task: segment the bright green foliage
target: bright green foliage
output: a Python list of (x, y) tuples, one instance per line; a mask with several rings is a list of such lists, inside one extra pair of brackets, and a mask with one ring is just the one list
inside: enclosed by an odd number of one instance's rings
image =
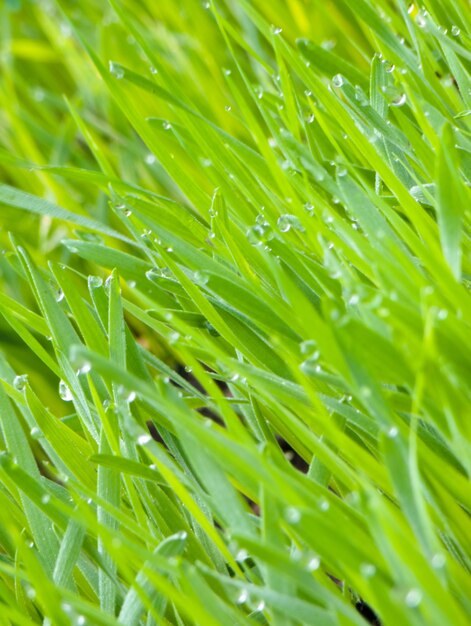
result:
[(166, 0), (3, 1), (0, 7), (0, 237), (3, 250), (0, 263), (0, 625), (247, 626), (251, 624), (345, 626), (366, 624), (364, 612), (390, 626), (468, 626), (471, 612), (471, 387), (471, 295), (471, 13), (468, 0), (424, 0), (421, 6), (400, 0)]

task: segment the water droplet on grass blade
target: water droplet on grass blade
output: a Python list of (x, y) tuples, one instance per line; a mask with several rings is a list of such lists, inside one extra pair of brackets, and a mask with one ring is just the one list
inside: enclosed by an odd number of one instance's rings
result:
[(408, 591), (406, 595), (405, 600), (406, 605), (410, 608), (417, 608), (420, 604), (422, 600), (422, 593), (418, 588), (413, 588)]
[(92, 367), (91, 363), (87, 362), (83, 362), (85, 363), (78, 369), (77, 375), (80, 375), (87, 374), (91, 371)]
[(366, 386), (362, 386), (360, 389), (360, 394), (362, 398), (366, 399), (371, 397), (372, 393), (372, 391), (370, 387)]
[(319, 507), (321, 511), (325, 512), (329, 510), (330, 508), (330, 504), (328, 500), (324, 498), (321, 498), (319, 502)]
[(28, 376), (29, 375), (26, 374), (22, 375), (18, 375), (14, 377), (13, 384), (14, 388), (19, 391), (24, 391), (25, 388), (28, 383)]
[(402, 93), (394, 99), (392, 100), (390, 104), (395, 107), (399, 107), (403, 106), (406, 102), (407, 101), (407, 97), (405, 93)]
[(306, 340), (302, 342), (301, 341), (300, 348), (301, 354), (309, 356), (312, 356), (317, 350), (317, 343), (315, 340), (309, 339), (311, 340)]
[(249, 555), (247, 551), (248, 550), (242, 549), (238, 551), (235, 558), (236, 558), (236, 561), (241, 562), (243, 562), (248, 559)]
[(101, 277), (97, 276), (90, 275), (88, 278), (88, 284), (90, 289), (95, 289), (99, 288), (103, 285), (103, 281)]
[(370, 578), (374, 576), (376, 573), (376, 568), (373, 564), (369, 563), (362, 563), (360, 566), (360, 571), (362, 576), (366, 578)]
[(288, 232), (292, 228), (300, 232), (305, 232), (303, 227), (297, 216), (290, 214), (285, 214), (280, 216), (277, 222), (278, 227), (281, 232)]
[(433, 555), (431, 560), (431, 564), (434, 569), (440, 569), (444, 567), (446, 563), (446, 559), (444, 554), (440, 553), (436, 553), (438, 554)]
[(30, 587), (29, 586), (26, 590), (26, 595), (28, 599), (33, 600), (34, 600), (36, 596), (36, 592), (34, 588)]
[(285, 512), (285, 517), (288, 522), (292, 524), (298, 524), (301, 519), (301, 512), (298, 508), (294, 507), (288, 507)]
[(43, 435), (42, 431), (37, 427), (32, 427), (30, 431), (30, 434), (31, 438), (36, 440), (42, 437)]
[(238, 596), (236, 600), (237, 605), (238, 604), (242, 604), (246, 603), (249, 597), (249, 594), (247, 590), (245, 589), (243, 589)]
[(454, 25), (453, 25), (451, 29), (451, 32), (453, 36), (457, 37), (460, 35), (461, 31), (461, 30), (458, 26)]
[(332, 79), (332, 85), (336, 88), (340, 88), (343, 86), (344, 82), (344, 78), (342, 74), (336, 74)]
[(152, 437), (148, 434), (143, 434), (138, 437), (137, 442), (138, 445), (143, 446), (150, 442), (152, 439)]
[(209, 276), (205, 272), (198, 270), (193, 274), (193, 279), (196, 284), (200, 286), (202, 286), (206, 285), (209, 281)]
[(62, 400), (68, 402), (72, 401), (73, 400), (73, 396), (68, 386), (65, 382), (65, 381), (61, 380), (59, 383), (59, 394)]
[(121, 80), (124, 76), (125, 72), (123, 67), (116, 63), (112, 61), (109, 61), (109, 70), (112, 75), (116, 78)]
[(315, 556), (310, 559), (309, 560), (307, 564), (306, 569), (310, 572), (312, 572), (318, 570), (321, 562), (319, 557)]

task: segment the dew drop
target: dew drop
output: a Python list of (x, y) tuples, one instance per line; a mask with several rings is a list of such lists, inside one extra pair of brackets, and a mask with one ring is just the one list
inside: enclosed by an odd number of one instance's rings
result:
[(332, 85), (336, 88), (340, 88), (343, 86), (344, 82), (344, 78), (342, 74), (336, 74), (332, 79)]
[(36, 440), (42, 437), (42, 431), (37, 427), (32, 427), (30, 431), (30, 437)]
[(324, 512), (329, 510), (330, 508), (330, 504), (327, 499), (323, 498), (319, 501), (319, 506), (320, 510)]
[(73, 609), (71, 605), (69, 603), (63, 602), (62, 601), (61, 606), (62, 610), (66, 613), (71, 613)]
[(413, 588), (408, 591), (406, 595), (405, 600), (406, 605), (410, 608), (417, 608), (420, 604), (422, 600), (422, 593), (418, 588)]
[(226, 112), (230, 112), (232, 109), (231, 105), (225, 105), (225, 107), (224, 108)]
[(285, 214), (280, 216), (277, 222), (278, 227), (281, 232), (288, 232), (292, 228), (300, 232), (305, 232), (303, 227), (299, 220), (295, 215), (289, 214)]
[(28, 376), (29, 375), (26, 374), (22, 375), (18, 375), (14, 377), (13, 384), (14, 388), (19, 391), (24, 391), (25, 388), (28, 383)]
[(209, 276), (205, 272), (198, 270), (194, 272), (193, 277), (194, 282), (198, 285), (203, 286), (207, 284), (209, 280)]
[(360, 389), (360, 395), (365, 399), (370, 398), (372, 394), (372, 391), (370, 387), (366, 386), (362, 386)]
[(156, 158), (154, 154), (150, 153), (148, 153), (145, 157), (145, 162), (146, 164), (151, 165), (155, 163), (156, 162)]
[(310, 114), (306, 119), (306, 121), (309, 125), (310, 124), (314, 123), (315, 119), (315, 115), (314, 114)]
[(241, 562), (243, 562), (248, 559), (249, 555), (247, 551), (248, 550), (242, 549), (238, 551), (235, 558), (236, 558), (236, 561)]
[(151, 281), (153, 281), (157, 278), (161, 277), (161, 272), (158, 270), (154, 268), (150, 268), (152, 269), (147, 270), (145, 274), (146, 278)]
[(301, 354), (309, 356), (312, 356), (317, 350), (317, 342), (314, 340), (305, 340), (300, 344), (300, 348)]
[(389, 428), (387, 432), (387, 436), (392, 439), (396, 438), (398, 436), (399, 432), (398, 428), (395, 426), (393, 426)]
[(64, 298), (65, 297), (64, 293), (62, 289), (59, 289), (56, 294), (56, 300), (57, 302), (61, 302)]
[(396, 107), (400, 107), (404, 105), (406, 103), (407, 99), (407, 97), (405, 93), (403, 93), (398, 96), (398, 97), (391, 101), (391, 105)]
[(91, 371), (92, 367), (91, 363), (90, 362), (86, 362), (79, 368), (78, 373), (78, 375), (88, 374)]
[(312, 572), (318, 570), (321, 562), (319, 557), (315, 556), (317, 557), (313, 557), (308, 561), (306, 569), (310, 572)]
[(299, 509), (295, 507), (288, 507), (285, 512), (285, 517), (288, 522), (292, 524), (298, 524), (301, 519), (301, 513)]
[(62, 380), (61, 380), (59, 384), (59, 392), (60, 398), (64, 401), (69, 402), (73, 400), (73, 396), (67, 384)]
[(104, 285), (104, 287), (106, 291), (109, 291), (111, 285), (112, 279), (112, 275), (110, 274), (106, 279)]
[(157, 68), (153, 67), (155, 66), (150, 66), (150, 68), (149, 69), (151, 74), (156, 75), (158, 72)]
[(366, 578), (370, 578), (374, 576), (376, 573), (376, 566), (370, 563), (362, 563), (360, 566), (360, 572), (362, 576)]
[(162, 126), (164, 129), (165, 130), (170, 130), (172, 127), (170, 123), (171, 122), (166, 121), (164, 122), (163, 122)]
[(427, 23), (425, 16), (422, 12), (420, 12), (416, 15), (415, 20), (416, 23), (419, 28), (423, 29), (426, 27)]
[(453, 36), (457, 37), (460, 35), (461, 31), (459, 27), (455, 25), (453, 25), (451, 29), (451, 32)]
[(118, 64), (112, 61), (109, 61), (109, 70), (112, 75), (116, 78), (121, 80), (124, 76), (125, 72), (124, 73), (124, 68)]
[(245, 589), (243, 589), (238, 596), (236, 602), (238, 604), (242, 604), (246, 603), (249, 597), (248, 591)]
[(176, 331), (174, 331), (170, 333), (168, 337), (168, 341), (170, 345), (176, 344), (180, 338), (180, 334)]
[(280, 27), (273, 27), (273, 34), (277, 35), (281, 34), (283, 29)]
[(138, 437), (137, 442), (138, 445), (143, 446), (147, 444), (151, 441), (152, 437), (148, 434), (143, 434)]
[(95, 289), (99, 288), (103, 285), (103, 281), (101, 277), (97, 276), (90, 275), (88, 278), (88, 284), (90, 289)]
[(42, 505), (43, 504), (45, 504), (49, 503), (50, 499), (50, 495), (48, 494), (44, 494), (41, 498)]
[(36, 87), (33, 91), (33, 96), (34, 100), (38, 102), (42, 102), (43, 101), (45, 97), (45, 93), (43, 89), (39, 87)]
[(433, 555), (431, 560), (431, 564), (434, 569), (440, 569), (444, 567), (446, 563), (446, 559), (444, 554), (440, 553), (438, 553)]
[(34, 600), (36, 596), (36, 592), (34, 588), (32, 587), (28, 587), (26, 590), (26, 595), (28, 599), (33, 600)]

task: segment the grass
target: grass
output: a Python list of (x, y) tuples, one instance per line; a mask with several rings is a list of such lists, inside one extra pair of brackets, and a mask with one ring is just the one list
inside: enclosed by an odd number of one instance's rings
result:
[(81, 2), (9, 0), (1, 4), (0, 145), (0, 283), (0, 626), (127, 625), (317, 625), (467, 626), (471, 612), (471, 504), (470, 351), (471, 14), (467, 0), (425, 0), (421, 5), (397, 0), (214, 0)]

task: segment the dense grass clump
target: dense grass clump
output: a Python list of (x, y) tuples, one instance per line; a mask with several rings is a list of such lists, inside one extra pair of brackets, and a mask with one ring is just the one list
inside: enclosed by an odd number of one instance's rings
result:
[(5, 0), (0, 6), (0, 243), (0, 626), (66, 625), (331, 626), (468, 626), (471, 613), (471, 386), (470, 208), (471, 204), (471, 13), (468, 0), (299, 0), (49, 1)]

